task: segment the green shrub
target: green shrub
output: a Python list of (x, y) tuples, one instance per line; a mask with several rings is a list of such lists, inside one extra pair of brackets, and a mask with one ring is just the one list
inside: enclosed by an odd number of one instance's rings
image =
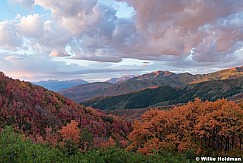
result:
[(177, 156), (167, 152), (162, 151), (154, 154), (155, 155), (150, 155), (146, 156), (142, 154), (138, 153), (129, 152), (123, 149), (115, 148), (101, 149), (97, 150), (93, 150), (83, 153), (77, 150), (71, 155), (68, 152), (58, 148), (52, 148), (47, 145), (39, 144), (35, 144), (30, 141), (32, 140), (27, 139), (22, 135), (14, 132), (13, 128), (8, 126), (4, 128), (2, 132), (0, 132), (0, 157), (1, 163), (31, 163), (33, 162), (48, 163), (52, 162), (59, 163), (117, 163), (164, 163), (184, 163), (189, 161), (185, 157)]

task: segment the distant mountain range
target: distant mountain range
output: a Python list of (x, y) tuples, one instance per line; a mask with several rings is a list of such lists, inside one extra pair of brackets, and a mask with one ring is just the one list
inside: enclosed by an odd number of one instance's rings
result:
[(113, 84), (106, 82), (94, 82), (96, 83), (92, 83), (81, 85), (80, 85), (64, 90), (57, 92), (61, 94), (62, 94), (66, 97), (73, 100), (73, 101), (80, 102), (84, 100), (89, 99), (95, 97), (102, 96), (104, 92), (106, 92), (108, 88), (112, 86)]
[(243, 77), (238, 77), (240, 78), (232, 79), (218, 80), (202, 82), (194, 84), (190, 84), (187, 86), (181, 89), (168, 86), (163, 86), (148, 88), (138, 91), (121, 95), (108, 97), (99, 97), (86, 101), (80, 103), (84, 104), (84, 105), (105, 110), (127, 109), (144, 108), (148, 107), (165, 106), (172, 105), (182, 103), (186, 103), (191, 100), (197, 97), (203, 100), (215, 101), (220, 98), (226, 98), (243, 93)]
[(58, 91), (62, 90), (75, 86), (85, 84), (89, 83), (88, 82), (81, 79), (76, 79), (72, 80), (61, 81), (57, 80), (51, 80), (43, 81), (33, 82), (33, 84), (44, 87), (45, 88), (49, 90), (56, 91)]
[(169, 86), (174, 89), (183, 88), (190, 84), (200, 83), (200, 82), (217, 80), (234, 79), (239, 78), (243, 76), (243, 66), (241, 67), (237, 67), (223, 70), (212, 73), (206, 74), (199, 74), (195, 75), (188, 73), (184, 73), (176, 74), (172, 72), (166, 71), (157, 71), (150, 73), (145, 74), (123, 81), (113, 84), (104, 82), (85, 84), (70, 88), (59, 92), (65, 96), (77, 102), (81, 102), (87, 100), (97, 97), (104, 96), (115, 96), (129, 93), (151, 87), (158, 86), (162, 87), (165, 86)]
[[(177, 86), (179, 87), (187, 85), (188, 83), (192, 81), (192, 75), (187, 73), (183, 74), (178, 74), (171, 73), (170, 75), (164, 75), (165, 72), (167, 74), (167, 72), (161, 71), (157, 74), (159, 72), (154, 72), (149, 74), (145, 74), (141, 76), (136, 77), (120, 82), (113, 84), (106, 82), (102, 82), (92, 83), (81, 85), (64, 90), (60, 91), (59, 92), (59, 93), (64, 95), (64, 96), (73, 100), (77, 102), (81, 102), (95, 97), (104, 96), (112, 96), (124, 94), (142, 89), (153, 86), (165, 86), (167, 85), (175, 87)], [(87, 93), (87, 89), (88, 91), (89, 89), (88, 94)], [(103, 88), (104, 86), (105, 84), (105, 88)]]

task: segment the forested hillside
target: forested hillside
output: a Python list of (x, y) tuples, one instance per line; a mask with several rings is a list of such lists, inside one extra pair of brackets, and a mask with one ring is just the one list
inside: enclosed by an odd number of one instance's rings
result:
[(238, 77), (240, 78), (233, 79), (219, 80), (215, 80), (193, 84), (189, 84), (189, 85), (183, 88), (175, 88), (168, 86), (148, 88), (143, 90), (121, 95), (108, 97), (100, 97), (89, 100), (82, 102), (82, 104), (105, 110), (128, 109), (142, 108), (158, 106), (164, 106), (185, 103), (197, 97), (201, 98), (203, 100), (207, 100), (214, 101), (220, 98), (227, 98), (240, 93), (243, 93), (243, 77)]
[(100, 97), (96, 98), (86, 101), (82, 102), (82, 104), (87, 106), (91, 106), (105, 110), (127, 109), (129, 109), (143, 108), (156, 104), (160, 102), (164, 102), (168, 104), (169, 104), (169, 101), (172, 101), (178, 97), (179, 90), (171, 87), (169, 86), (166, 86), (162, 87), (148, 88), (143, 90), (130, 93), (116, 96), (106, 97)]
[(157, 71), (150, 73), (144, 74), (137, 77), (132, 78), (128, 80), (114, 84), (110, 84), (105, 82), (93, 83), (78, 86), (70, 88), (66, 90), (59, 92), (69, 98), (77, 102), (82, 102), (96, 97), (107, 96), (114, 96), (121, 95), (145, 89), (145, 88), (157, 86), (170, 86), (174, 88), (183, 88), (189, 84), (193, 84), (202, 82), (218, 80), (235, 79), (243, 77), (243, 67), (234, 67), (236, 68), (231, 68), (207, 74), (198, 74), (194, 75), (189, 73), (181, 73), (177, 74), (167, 71)]
[(1, 72), (0, 77), (0, 129), (7, 125), (12, 125), (18, 131), (28, 136), (34, 141), (46, 141), (52, 144), (57, 143), (61, 138), (59, 131), (62, 127), (70, 123), (73, 121), (80, 132), (85, 132), (89, 135), (90, 133), (90, 138), (89, 138), (93, 145), (99, 145), (109, 140), (109, 137), (118, 141), (126, 141), (126, 136), (130, 130), (130, 124), (118, 117), (110, 115), (107, 115), (99, 110), (77, 104), (59, 94), (49, 91), (42, 87), (36, 86), (30, 83), (12, 79), (7, 77)]
[(113, 84), (106, 82), (94, 82), (96, 83), (91, 83), (77, 86), (64, 90), (57, 92), (61, 94), (62, 94), (66, 97), (72, 100), (77, 102), (92, 98), (92, 97), (96, 97), (101, 96), (106, 92), (108, 88), (112, 86)]

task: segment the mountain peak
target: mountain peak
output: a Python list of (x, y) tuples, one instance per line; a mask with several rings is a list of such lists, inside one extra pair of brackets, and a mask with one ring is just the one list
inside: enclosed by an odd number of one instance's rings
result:
[(144, 74), (138, 77), (140, 79), (154, 79), (160, 77), (165, 77), (175, 74), (171, 72), (166, 70), (164, 71), (158, 70), (156, 71), (155, 71), (151, 73)]
[(114, 84), (124, 81), (128, 80), (132, 78), (137, 77), (137, 75), (124, 75), (118, 78), (109, 78), (111, 79), (104, 81), (107, 82)]
[(162, 71), (158, 70), (151, 73), (157, 75), (161, 74)]
[(158, 75), (163, 76), (169, 76), (173, 74), (175, 74), (167, 70), (163, 71), (162, 70), (158, 70), (156, 71), (155, 71), (151, 73), (148, 74), (152, 74), (156, 75), (160, 76)]

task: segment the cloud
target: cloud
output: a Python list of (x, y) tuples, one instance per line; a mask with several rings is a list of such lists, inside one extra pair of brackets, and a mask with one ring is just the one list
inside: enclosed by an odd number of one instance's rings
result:
[[(105, 62), (121, 62), (122, 58), (119, 51), (115, 45), (122, 44), (122, 42), (118, 42), (120, 38), (114, 39), (114, 32), (117, 31), (116, 24), (118, 19), (116, 16), (116, 10), (110, 7), (97, 2), (97, 0), (90, 0), (92, 1), (83, 0), (79, 1), (75, 0), (69, 1), (69, 3), (65, 3), (61, 1), (50, 1), (36, 0), (36, 4), (41, 5), (50, 10), (52, 14), (53, 22), (57, 23), (60, 28), (67, 30), (68, 34), (70, 34), (70, 39), (68, 44), (70, 47), (74, 55), (72, 58), (75, 59), (96, 61)], [(56, 56), (56, 53), (52, 52), (51, 56)]]
[[(72, 0), (68, 1), (52, 0), (11, 0), (11, 2), (24, 6), (34, 6), (43, 7), (50, 15), (38, 13), (34, 13), (30, 15), (18, 16), (13, 20), (9, 20), (0, 22), (0, 48), (5, 50), (14, 51), (24, 51), (39, 56), (45, 56), (47, 58), (47, 66), (52, 64), (56, 65), (57, 62), (53, 63), (50, 58), (62, 57), (70, 60), (84, 60), (100, 62), (106, 62), (118, 64), (127, 59), (134, 59), (150, 61), (152, 64), (144, 63), (143, 69), (151, 69), (153, 61), (159, 61), (164, 66), (169, 68), (176, 67), (192, 67), (196, 68), (206, 66), (211, 67), (215, 66), (219, 67), (236, 66), (243, 62), (242, 54), (243, 40), (243, 0), (213, 0), (209, 1), (199, 0), (115, 0), (109, 0), (114, 3), (119, 2), (126, 2), (130, 7), (134, 8), (134, 16), (125, 18), (117, 17), (117, 12), (113, 5), (108, 6), (98, 0)], [(6, 62), (13, 62), (14, 56), (6, 58)], [(67, 67), (78, 72), (75, 67)], [(51, 68), (57, 72), (60, 70)], [(27, 62), (32, 66), (31, 62)]]
[(25, 35), (25, 37), (39, 37), (44, 34), (45, 31), (43, 29), (43, 22), (41, 16), (38, 14), (33, 14), (35, 15), (31, 15), (20, 17), (20, 21), (18, 25), (19, 29), (19, 31)]
[[(66, 77), (65, 73), (70, 73), (70, 77), (72, 77), (73, 73), (71, 72), (76, 71), (82, 69), (87, 72), (88, 72), (88, 68), (84, 67), (74, 64), (68, 64), (62, 61), (53, 61), (52, 57), (40, 55), (31, 55), (21, 54), (23, 55), (18, 54), (0, 53), (1, 57), (0, 61), (1, 71), (5, 72), (6, 74), (11, 76), (15, 78), (20, 78), (26, 80), (36, 80), (41, 78), (42, 79), (49, 79)], [(55, 72), (64, 72), (59, 74)]]
[(61, 50), (52, 50), (50, 54), (49, 55), (49, 56), (54, 57), (60, 57), (69, 56), (69, 55), (64, 48)]
[(19, 60), (24, 59), (24, 57), (18, 56), (13, 56), (12, 55), (4, 57), (4, 60), (8, 62)]
[[(57, 57), (70, 56), (66, 50), (66, 46), (70, 46), (74, 55), (73, 59), (91, 60), (105, 62), (120, 62), (122, 57), (118, 55), (119, 52), (111, 45), (113, 41), (113, 32), (115, 28), (116, 15), (116, 11), (112, 8), (97, 2), (97, 0), (72, 0), (67, 3), (65, 2), (54, 0), (48, 1), (36, 0), (34, 5), (39, 5), (52, 12), (49, 20), (44, 15), (36, 14), (24, 16), (18, 16), (15, 25), (17, 29), (11, 30), (22, 34), (24, 39), (23, 42), (23, 48), (30, 48), (38, 53), (47, 54), (53, 57)], [(9, 41), (5, 44), (8, 45)]]
[(97, 4), (97, 0), (69, 0), (67, 3), (66, 1), (52, 0), (48, 1), (44, 0), (36, 0), (35, 3), (36, 4), (40, 5), (51, 11), (53, 17), (57, 22), (60, 25), (68, 30), (74, 35), (76, 35), (87, 30), (87, 26), (91, 27), (97, 23), (99, 21), (100, 17), (100, 8), (95, 4)]
[(8, 0), (10, 3), (15, 4), (29, 8), (32, 8), (34, 5), (34, 0)]
[(13, 21), (9, 20), (4, 21), (0, 22), (0, 48), (6, 49), (17, 50), (20, 46), (21, 48), (22, 42), (22, 34), (18, 32), (17, 28), (16, 27), (16, 23), (13, 19)]
[[(56, 0), (44, 1), (46, 0), (35, 0), (33, 4), (41, 6), (51, 11), (51, 15), (48, 20), (42, 15), (36, 14), (20, 17), (17, 26), (14, 24), (4, 27), (9, 27), (11, 31), (9, 40), (0, 35), (0, 39), (3, 39), (4, 47), (19, 47), (21, 43), (21, 36), (15, 42), (11, 39), (18, 34), (22, 34), (29, 41), (28, 45), (39, 46), (39, 52), (46, 53), (51, 56), (55, 57), (72, 56), (73, 59), (87, 60), (105, 62), (119, 62), (124, 58), (128, 58), (154, 60), (163, 60), (169, 56), (176, 60), (189, 56), (192, 49), (194, 49), (194, 55), (190, 57), (196, 62), (216, 62), (219, 58), (223, 61), (235, 58), (234, 52), (242, 47), (243, 33), (242, 29), (243, 25), (242, 17), (243, 1), (239, 0), (221, 0), (220, 3), (216, 0), (208, 2), (201, 0), (173, 0), (169, 1), (165, 0), (116, 0), (126, 2), (135, 9), (135, 15), (131, 18), (117, 18), (115, 9), (110, 6), (105, 5), (96, 0), (71, 0), (67, 2)], [(18, 1), (18, 3), (27, 4), (32, 4), (34, 1)], [(71, 54), (65, 50), (66, 46), (70, 46)]]
[(23, 34), (27, 41), (27, 43), (25, 42), (27, 47), (31, 47), (37, 51), (37, 53), (40, 53), (52, 56), (53, 57), (59, 57), (68, 56), (70, 55), (66, 52), (65, 47), (71, 39), (71, 35), (68, 33), (63, 29), (61, 29), (57, 26), (50, 20), (45, 20), (42, 16), (38, 14), (33, 14), (35, 15), (29, 15), (21, 17), (19, 17), (19, 22), (17, 25), (19, 32)]
[[(197, 56), (192, 58), (198, 61), (207, 61), (201, 58), (206, 58), (210, 61), (210, 57), (204, 55), (208, 54), (216, 57), (221, 56), (223, 59), (227, 54), (232, 53), (239, 47), (235, 47), (238, 41), (242, 41), (242, 37), (239, 33), (242, 35), (242, 19), (237, 19), (238, 23), (232, 23), (239, 11), (242, 11), (243, 6), (243, 2), (239, 0), (230, 1), (226, 0), (219, 1), (213, 0), (209, 2), (201, 0), (194, 1), (190, 0), (173, 0), (169, 1), (165, 0), (153, 0), (149, 1), (143, 0), (124, 0), (132, 6), (133, 6), (136, 12), (135, 19), (135, 24), (137, 32), (144, 40), (139, 43), (141, 48), (138, 55), (145, 57), (146, 55), (158, 57), (165, 55), (172, 55), (176, 56), (181, 55), (190, 55), (190, 51), (193, 47)], [(227, 18), (231, 25), (226, 27), (227, 31), (219, 21), (220, 19), (227, 20)], [(138, 48), (135, 45), (131, 50), (132, 51)]]
[(84, 78), (82, 79), (91, 78), (97, 78), (98, 74), (100, 78), (108, 73), (122, 73), (120, 72), (129, 73), (138, 71), (142, 70), (137, 67), (122, 66), (116, 67), (113, 66), (109, 63), (97, 63), (86, 66), (82, 66), (77, 64), (67, 64), (66, 62), (53, 60), (53, 58), (49, 56), (41, 55), (30, 55), (24, 54), (6, 53), (0, 52), (0, 63), (1, 71), (14, 78), (19, 78), (25, 80), (31, 80), (31, 81), (40, 79), (44, 80), (51, 79), (65, 79)]

